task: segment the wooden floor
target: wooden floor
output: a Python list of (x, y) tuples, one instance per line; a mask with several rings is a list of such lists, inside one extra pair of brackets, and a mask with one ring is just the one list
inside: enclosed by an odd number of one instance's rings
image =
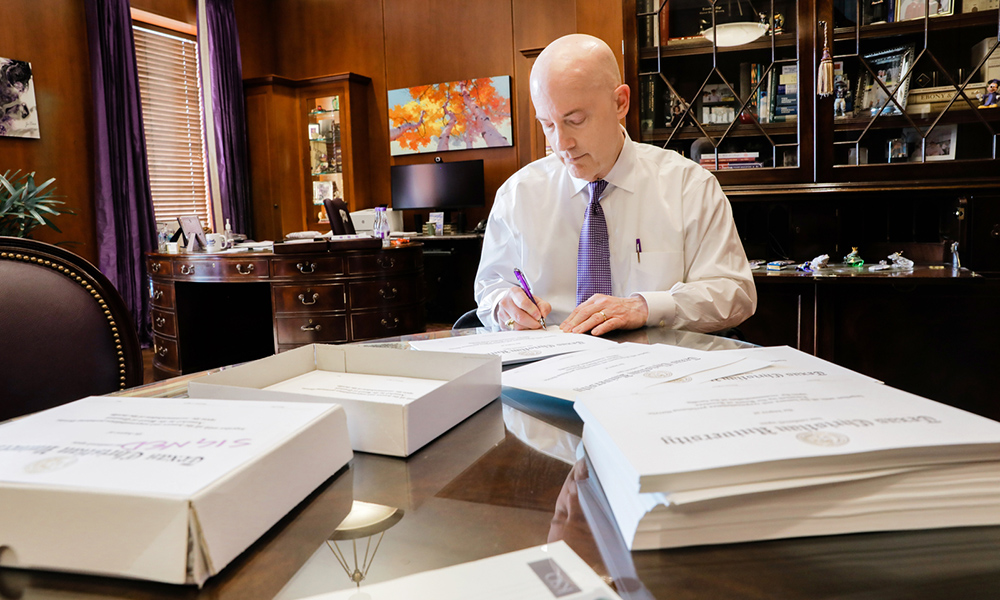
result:
[[(142, 350), (144, 383), (152, 383), (154, 380), (152, 366), (153, 350), (152, 348), (148, 348)], [(436, 331), (451, 329), (451, 324), (443, 323), (429, 323), (426, 327), (425, 331)]]

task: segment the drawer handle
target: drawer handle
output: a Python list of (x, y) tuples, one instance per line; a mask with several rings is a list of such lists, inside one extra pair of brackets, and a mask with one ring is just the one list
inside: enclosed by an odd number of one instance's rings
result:
[(386, 257), (378, 256), (377, 259), (377, 263), (380, 267), (385, 268), (393, 268), (395, 264), (394, 257)]
[(251, 274), (254, 270), (254, 264), (249, 264), (245, 266), (239, 263), (236, 264), (236, 269), (239, 274), (247, 275)]
[(388, 287), (383, 289), (379, 289), (379, 293), (382, 298), (388, 300), (394, 299), (397, 294), (397, 288), (393, 287), (389, 289)]
[(319, 331), (322, 329), (321, 324), (317, 324), (313, 325), (313, 321), (310, 319), (308, 325), (304, 325), (299, 328), (303, 331)]
[(158, 300), (162, 299), (163, 295), (163, 291), (161, 290), (155, 290), (153, 294), (153, 298), (154, 300)]
[(157, 273), (160, 271), (161, 267), (161, 263), (157, 262), (151, 264), (151, 269), (153, 273)]
[[(305, 294), (299, 294), (298, 298), (303, 305), (311, 305), (316, 303), (319, 294), (315, 292), (312, 292), (311, 299), (307, 302)], [(308, 289), (306, 293), (310, 293)]]
[(399, 319), (390, 316), (390, 317), (393, 320), (389, 321), (385, 318), (381, 319), (381, 324), (387, 329), (395, 329), (399, 323)]
[(154, 326), (157, 328), (162, 328), (165, 324), (166, 320), (162, 317), (158, 316), (154, 318)]
[(168, 349), (165, 347), (158, 347), (156, 351), (156, 353), (159, 357), (163, 358), (164, 357), (168, 354)]
[(308, 264), (301, 263), (297, 263), (296, 267), (297, 267), (301, 274), (309, 274), (314, 273), (316, 267), (316, 263), (306, 263)]
[(195, 265), (182, 265), (180, 270), (182, 275), (193, 275), (195, 272)]

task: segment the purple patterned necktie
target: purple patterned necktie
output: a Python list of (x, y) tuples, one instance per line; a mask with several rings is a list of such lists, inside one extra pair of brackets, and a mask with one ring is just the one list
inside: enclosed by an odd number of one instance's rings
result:
[(605, 216), (600, 204), (600, 199), (608, 184), (604, 179), (589, 183), (591, 200), (586, 211), (578, 248), (577, 275), (577, 292), (576, 297), (578, 305), (597, 293), (611, 295), (613, 290), (610, 263), (609, 237)]

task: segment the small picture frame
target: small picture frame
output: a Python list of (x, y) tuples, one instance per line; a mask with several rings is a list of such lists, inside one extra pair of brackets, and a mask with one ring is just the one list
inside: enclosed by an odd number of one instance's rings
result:
[[(898, 47), (864, 55), (864, 59), (870, 67), (872, 72), (863, 68), (858, 79), (858, 88), (855, 97), (855, 115), (862, 116), (866, 114), (900, 115), (905, 111), (910, 79), (908, 72), (913, 61), (914, 45)], [(890, 100), (886, 89), (893, 94), (896, 102)], [(885, 88), (876, 81), (880, 80)], [(871, 76), (874, 71), (875, 77)]]
[(202, 225), (199, 219), (196, 215), (189, 215), (177, 217), (178, 222), (185, 241), (185, 246), (188, 251), (196, 251), (199, 247), (204, 250), (207, 246), (207, 242)]
[[(898, 0), (896, 4), (895, 21), (902, 21), (923, 18), (926, 4), (925, 0)], [(956, 0), (930, 0), (930, 7), (929, 9), (931, 17), (944, 16), (949, 16), (954, 14), (954, 4)]]
[(923, 145), (920, 137), (915, 130), (909, 128), (903, 131), (907, 138), (913, 145), (913, 150), (910, 154), (909, 161), (913, 162), (954, 160), (956, 157), (958, 124), (953, 124), (936, 126), (925, 135), (925, 143), (927, 151), (925, 159), (923, 155)]

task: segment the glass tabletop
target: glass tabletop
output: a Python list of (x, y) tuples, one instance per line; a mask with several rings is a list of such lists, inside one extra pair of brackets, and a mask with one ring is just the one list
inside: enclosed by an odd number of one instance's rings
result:
[[(559, 540), (565, 541), (626, 599), (778, 598), (989, 598), (1000, 588), (1000, 527), (967, 528), (845, 535), (636, 552), (628, 551), (609, 512), (600, 483), (590, 473), (586, 457), (579, 449), (582, 426), (570, 402), (504, 389), (502, 396), (406, 459), (357, 452), (348, 466), (327, 481), (202, 589), (81, 575), (0, 569), (0, 599), (130, 598), (223, 598), (295, 600), (324, 592), (356, 588), (354, 557), (362, 560), (361, 592), (369, 584)], [(723, 349), (751, 346), (735, 340), (659, 329), (620, 333), (616, 339)], [(435, 332), (372, 342), (368, 345), (406, 344), (410, 340), (446, 336), (453, 332)], [(349, 528), (343, 523), (364, 517), (354, 507), (378, 516), (368, 525)], [(180, 394), (181, 382), (166, 382), (146, 393), (169, 388)]]

